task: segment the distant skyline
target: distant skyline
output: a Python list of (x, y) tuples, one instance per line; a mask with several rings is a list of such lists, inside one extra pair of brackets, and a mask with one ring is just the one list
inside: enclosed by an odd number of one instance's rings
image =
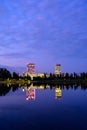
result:
[(87, 71), (87, 0), (33, 0), (0, 0), (0, 65), (7, 66), (11, 67), (10, 66), (14, 67), (18, 70), (21, 66), (20, 72), (22, 72), (26, 69), (26, 65), (29, 63), (35, 63), (36, 65), (36, 71), (39, 72), (54, 72), (55, 70), (55, 64), (61, 64), (62, 68), (61, 66), (63, 72), (80, 72)]

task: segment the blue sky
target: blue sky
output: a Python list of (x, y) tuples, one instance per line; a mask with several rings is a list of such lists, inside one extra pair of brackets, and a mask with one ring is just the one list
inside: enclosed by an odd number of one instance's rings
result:
[(53, 72), (55, 64), (57, 63), (62, 65), (62, 71), (65, 72), (74, 72), (74, 71), (78, 72), (87, 71), (87, 0), (0, 0), (0, 65), (12, 66), (17, 68), (20, 67), (24, 67), (26, 71), (26, 64), (31, 62), (36, 63), (36, 67), (38, 72)]

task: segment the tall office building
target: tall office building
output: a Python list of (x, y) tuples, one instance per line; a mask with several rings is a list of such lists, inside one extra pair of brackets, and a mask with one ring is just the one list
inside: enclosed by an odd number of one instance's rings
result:
[(27, 72), (30, 74), (34, 74), (35, 72), (35, 64), (33, 63), (29, 63), (27, 66)]
[(55, 69), (55, 74), (60, 75), (61, 71), (61, 65), (60, 64), (56, 64)]

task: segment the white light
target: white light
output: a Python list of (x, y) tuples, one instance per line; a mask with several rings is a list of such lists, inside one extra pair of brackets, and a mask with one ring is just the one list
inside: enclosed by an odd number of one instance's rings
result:
[(24, 92), (24, 89), (21, 90)]

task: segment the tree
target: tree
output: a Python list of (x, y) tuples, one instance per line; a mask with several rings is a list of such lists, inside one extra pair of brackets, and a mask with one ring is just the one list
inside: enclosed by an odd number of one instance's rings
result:
[(15, 72), (13, 72), (13, 78), (15, 79), (19, 79), (19, 74), (18, 74)]
[(0, 79), (4, 79), (11, 78), (11, 74), (10, 71), (9, 71), (5, 68), (0, 68)]

